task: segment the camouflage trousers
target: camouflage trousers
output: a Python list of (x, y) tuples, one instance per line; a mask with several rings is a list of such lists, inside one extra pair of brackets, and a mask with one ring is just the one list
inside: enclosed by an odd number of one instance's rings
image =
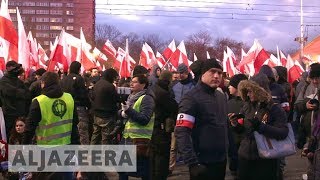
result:
[(88, 145), (90, 144), (89, 128), (89, 119), (88, 109), (87, 111), (86, 107), (80, 106), (78, 107), (76, 107), (77, 112), (79, 121), (78, 125), (78, 129), (80, 138), (80, 141), (81, 145)]
[(106, 118), (102, 118), (95, 116), (94, 115), (93, 131), (92, 135), (91, 142), (90, 144), (95, 145), (104, 144), (102, 145), (108, 144), (112, 144), (112, 138), (110, 137), (110, 133), (114, 130), (116, 121), (114, 117)]

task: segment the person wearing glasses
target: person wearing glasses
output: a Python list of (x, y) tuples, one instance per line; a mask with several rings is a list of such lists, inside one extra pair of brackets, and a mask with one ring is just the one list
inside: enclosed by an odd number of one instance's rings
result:
[(176, 121), (175, 134), (177, 142), (178, 152), (180, 152), (184, 161), (188, 166), (191, 180), (199, 179), (204, 180), (209, 179), (224, 180), (226, 165), (228, 141), (228, 127), (227, 104), (227, 100), (224, 94), (217, 90), (222, 80), (222, 68), (216, 59), (209, 59), (201, 62), (201, 75), (199, 80), (195, 87), (183, 96), (179, 106), (179, 113)]

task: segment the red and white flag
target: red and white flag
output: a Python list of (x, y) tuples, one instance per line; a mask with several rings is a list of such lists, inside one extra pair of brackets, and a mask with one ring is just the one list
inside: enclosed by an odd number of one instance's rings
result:
[(236, 74), (236, 70), (234, 66), (232, 58), (233, 58), (234, 55), (231, 50), (231, 53), (230, 50), (232, 49), (226, 50), (230, 52), (228, 52), (224, 51), (224, 56), (222, 64), (223, 64), (223, 72), (227, 72), (227, 73), (229, 76), (230, 77), (234, 76)]
[(166, 62), (163, 56), (157, 51), (156, 55), (156, 59), (158, 66), (162, 69), (166, 63)]
[(181, 41), (181, 42), (174, 53), (171, 55), (170, 59), (169, 59), (172, 65), (176, 68), (178, 67), (178, 65), (183, 63), (188, 67), (190, 66), (192, 62), (188, 60), (186, 51), (184, 43), (184, 41)]
[(42, 68), (46, 69), (47, 67), (47, 62), (49, 59), (45, 51), (39, 43), (38, 46), (38, 54), (39, 64), (40, 68)]
[(62, 30), (59, 37), (58, 42), (56, 46), (52, 55), (52, 58), (50, 59), (48, 64), (47, 71), (55, 71), (55, 67), (59, 65), (59, 63), (62, 64), (64, 73), (65, 72), (67, 72), (69, 67), (68, 60), (66, 59), (70, 59), (70, 54), (68, 46), (64, 29), (62, 29)]
[(0, 45), (1, 49), (0, 54), (1, 52), (0, 57), (2, 57), (0, 61), (4, 61), (4, 63), (9, 62), (7, 61), (13, 60), (18, 62), (18, 35), (13, 22), (12, 22), (8, 9), (8, 5), (6, 1), (2, 0), (0, 12)]
[(140, 58), (139, 63), (140, 65), (145, 67), (145, 68), (149, 69), (151, 64), (150, 61), (148, 52), (147, 48), (145, 44), (143, 44), (142, 49), (140, 54)]
[(125, 56), (121, 63), (120, 69), (119, 73), (121, 78), (127, 78), (131, 76), (131, 72), (130, 63), (129, 56), (128, 43), (128, 39), (126, 39), (126, 45)]
[(106, 69), (105, 65), (105, 61), (106, 63), (108, 59), (106, 55), (101, 52), (100, 50), (95, 47), (93, 50), (93, 54), (96, 60), (96, 64), (99, 68), (100, 66), (102, 70), (105, 70)]
[(39, 69), (39, 63), (38, 50), (37, 43), (35, 38), (33, 38), (32, 33), (33, 32), (29, 31), (27, 39), (28, 41), (30, 52), (30, 58), (29, 56), (31, 68), (34, 67), (37, 69)]
[(81, 49), (81, 53), (80, 62), (84, 69), (86, 70), (90, 70), (92, 68), (96, 67), (95, 63), (94, 62), (94, 58), (92, 54), (89, 51), (91, 47), (87, 46), (87, 43), (85, 37), (83, 33), (82, 28), (80, 30)]
[(16, 10), (17, 12), (18, 30), (18, 38), (19, 36), (18, 43), (18, 51), (19, 49), (18, 58), (18, 63), (20, 63), (27, 73), (25, 73), (26, 75), (27, 76), (30, 69), (30, 49), (29, 45), (22, 20), (20, 13), (17, 6)]
[(155, 54), (154, 53), (151, 47), (146, 43), (145, 42), (145, 46), (148, 52), (148, 55), (152, 65), (153, 64), (154, 64), (156, 60)]
[(283, 52), (280, 50), (280, 61), (282, 66), (286, 67), (287, 61), (287, 59)]
[[(116, 56), (116, 60), (113, 66), (113, 67), (119, 69), (120, 71), (120, 68), (121, 64), (124, 59), (126, 55), (126, 51), (119, 47), (118, 48), (117, 54)], [(128, 58), (130, 63), (130, 68), (133, 69), (133, 66), (134, 68), (136, 62), (135, 62), (133, 58), (128, 54)]]
[(300, 65), (298, 61), (292, 59), (290, 55), (288, 55), (287, 59), (287, 63), (286, 67), (288, 71), (288, 81), (289, 83), (293, 83), (295, 80), (299, 78), (304, 71), (304, 70), (301, 65)]
[(167, 60), (171, 57), (172, 54), (176, 51), (176, 47), (174, 39), (172, 41), (168, 46), (163, 52), (163, 54), (162, 52), (164, 58)]

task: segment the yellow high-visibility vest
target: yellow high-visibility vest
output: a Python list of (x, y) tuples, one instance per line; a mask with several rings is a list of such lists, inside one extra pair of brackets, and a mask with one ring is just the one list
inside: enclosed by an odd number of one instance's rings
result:
[(44, 95), (41, 95), (35, 98), (39, 103), (41, 114), (41, 120), (36, 130), (36, 140), (38, 145), (66, 145), (71, 143), (72, 124), (73, 120), (74, 105), (74, 101), (70, 93), (65, 93), (59, 98), (50, 98)]
[[(151, 119), (147, 125), (141, 125), (129, 119), (125, 126), (123, 138), (129, 138), (133, 139), (138, 138), (144, 138), (151, 139), (152, 134), (154, 126), (154, 113), (151, 118)], [(135, 103), (134, 102), (133, 108), (135, 111), (140, 112), (140, 107), (142, 100), (143, 99), (145, 95), (141, 95)]]

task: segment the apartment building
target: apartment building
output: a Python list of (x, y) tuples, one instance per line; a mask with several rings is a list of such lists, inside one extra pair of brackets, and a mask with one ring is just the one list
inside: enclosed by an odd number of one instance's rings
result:
[(44, 49), (49, 50), (50, 41), (53, 43), (55, 39), (59, 34), (63, 27), (67, 32), (79, 38), (80, 36), (80, 28), (82, 27), (88, 43), (94, 44), (95, 26), (95, 0), (8, 0), (9, 12), (13, 21), (17, 27), (16, 7), (18, 7), (24, 24), (26, 33), (30, 31), (32, 32), (33, 37), (37, 39), (38, 43), (40, 43)]

